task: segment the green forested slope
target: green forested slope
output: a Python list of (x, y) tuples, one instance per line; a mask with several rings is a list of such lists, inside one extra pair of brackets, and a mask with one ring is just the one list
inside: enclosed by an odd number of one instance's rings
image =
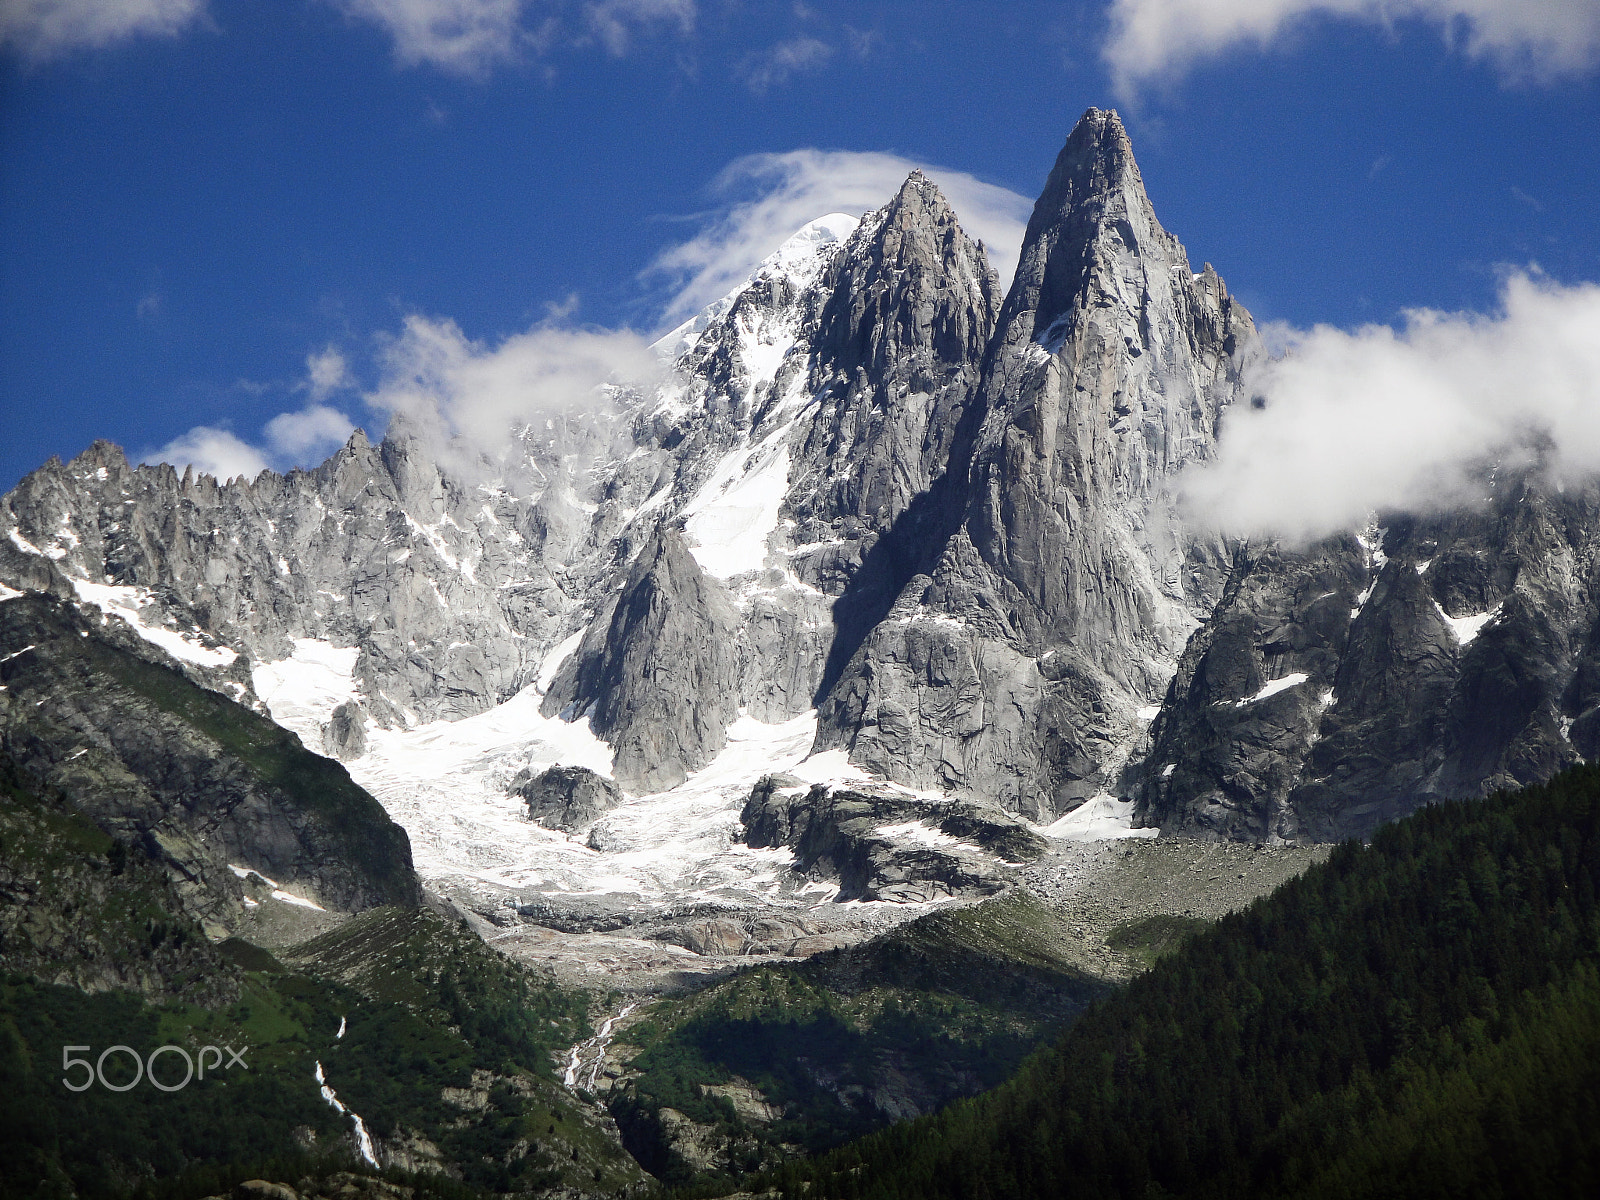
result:
[(848, 1197), (1535, 1196), (1600, 1194), (1600, 768), (1582, 766), (1542, 786), (1480, 802), (1434, 806), (1377, 833), (1371, 846), (1343, 845), (1326, 863), (1191, 942), (1082, 1018), (1060, 1045), (1033, 1058), (1010, 1084), (930, 1118), (886, 1130), (814, 1165), (790, 1167), (777, 1180), (787, 1193)]

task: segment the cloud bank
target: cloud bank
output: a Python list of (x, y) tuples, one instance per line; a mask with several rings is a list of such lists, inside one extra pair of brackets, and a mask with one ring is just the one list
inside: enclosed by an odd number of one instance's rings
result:
[(183, 30), (203, 14), (206, 0), (0, 0), (0, 47), (12, 47), (28, 59), (41, 62), (80, 49), (97, 49), (136, 35), (171, 36)]
[(438, 458), (459, 473), (471, 474), (484, 462), (499, 462), (511, 446), (513, 431), (547, 417), (610, 410), (612, 387), (650, 388), (660, 377), (664, 367), (643, 338), (631, 332), (538, 326), (492, 345), (467, 338), (454, 321), (411, 315), (381, 353), (382, 378), (377, 389), (366, 395), (367, 404), (384, 413), (404, 416), (409, 429), (421, 436)]
[(1540, 82), (1590, 71), (1600, 64), (1600, 0), (1112, 0), (1111, 31), (1102, 53), (1120, 93), (1130, 95), (1141, 82), (1180, 73), (1195, 62), (1243, 42), (1267, 49), (1314, 16), (1332, 16), (1387, 27), (1397, 20), (1417, 19), (1439, 26), (1448, 45), (1472, 59), (1490, 63), (1507, 82)]
[(1278, 536), (1296, 544), (1358, 525), (1374, 510), (1434, 511), (1482, 499), (1485, 472), (1496, 464), (1513, 469), (1539, 463), (1553, 482), (1600, 472), (1600, 284), (1566, 286), (1518, 272), (1503, 283), (1500, 311), (1490, 315), (1412, 310), (1400, 330), (1370, 325), (1349, 333), (1325, 325), (1290, 336), (1288, 355), (1265, 366), (1253, 384), (1263, 406), (1235, 405), (1225, 415), (1215, 459), (1179, 480), (1182, 499), (1191, 516), (1238, 536)]
[(1013, 274), (1033, 200), (967, 174), (885, 153), (803, 149), (786, 152), (752, 155), (736, 159), (714, 179), (711, 192), (725, 203), (698, 236), (659, 253), (642, 277), (667, 281), (673, 293), (665, 306), (664, 321), (669, 328), (739, 286), (762, 260), (805, 223), (830, 212), (858, 214), (882, 207), (893, 197), (911, 171), (918, 168), (935, 181), (956, 211), (965, 231), (984, 242), (991, 261), (1007, 286)]

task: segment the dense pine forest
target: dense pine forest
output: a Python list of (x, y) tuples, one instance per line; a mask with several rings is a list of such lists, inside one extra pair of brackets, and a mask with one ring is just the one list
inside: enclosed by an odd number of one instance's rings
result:
[(1094, 1006), (1055, 1047), (1033, 1057), (1009, 1084), (929, 1118), (890, 1128), (814, 1163), (794, 1165), (767, 1181), (788, 1196), (879, 1198), (1350, 1196), (1492, 1197), (1600, 1195), (1600, 767), (1585, 765), (1540, 786), (1476, 802), (1438, 804), (1379, 831), (1369, 847), (1346, 843), (1327, 862), (1188, 942), (1117, 996)]

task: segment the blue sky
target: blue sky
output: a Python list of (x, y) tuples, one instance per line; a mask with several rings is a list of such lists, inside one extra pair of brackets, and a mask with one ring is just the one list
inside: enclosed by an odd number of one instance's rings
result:
[(0, 0), (0, 489), (55, 453), (67, 458), (101, 435), (137, 454), (176, 447), (190, 430), (222, 431), (275, 467), (319, 460), (353, 422), (380, 427), (398, 373), (414, 385), (419, 346), (475, 362), (508, 346), (564, 379), (613, 345), (624, 358), (672, 317), (752, 264), (788, 229), (828, 210), (881, 204), (912, 163), (940, 167), (966, 224), (999, 241), (1024, 217), (1073, 121), (1091, 104), (1122, 111), (1159, 216), (1199, 263), (1210, 260), (1261, 321), (1297, 327), (1400, 323), (1412, 307), (1495, 314), (1510, 269), (1576, 288), (1600, 276), (1600, 0), (1140, 0), (993, 4), (780, 3), (728, 0)]

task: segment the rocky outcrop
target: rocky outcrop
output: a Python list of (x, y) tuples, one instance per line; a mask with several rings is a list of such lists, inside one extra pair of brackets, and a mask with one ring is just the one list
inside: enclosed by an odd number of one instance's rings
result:
[(114, 620), (101, 627), (62, 602), (32, 595), (0, 603), (0, 746), (28, 777), (64, 796), (71, 809), (118, 842), (127, 843), (166, 870), (188, 913), (214, 934), (231, 932), (243, 916), (245, 893), (235, 867), (258, 872), (287, 894), (329, 909), (353, 911), (384, 904), (416, 905), (421, 900), (406, 835), (339, 764), (305, 750), (296, 737), (239, 704), (197, 686), (157, 660), (163, 656)]
[(367, 750), (367, 741), (365, 727), (367, 716), (361, 706), (353, 701), (347, 701), (334, 708), (328, 723), (323, 729), (323, 746), (329, 756), (345, 762), (360, 758)]
[(809, 384), (817, 403), (798, 448), (784, 509), (798, 523), (793, 540), (817, 548), (796, 557), (795, 566), (812, 585), (837, 594), (842, 582), (837, 547), (845, 544), (863, 552), (941, 478), (950, 462), (957, 429), (973, 397), (1001, 301), (1000, 284), (981, 247), (964, 233), (946, 199), (928, 177), (913, 171), (889, 206), (865, 219), (840, 252), (820, 286), (826, 296), (815, 340), (815, 356)]
[(613, 772), (623, 786), (636, 791), (658, 791), (682, 781), (689, 771), (704, 765), (726, 742), (726, 729), (737, 717), (740, 671), (738, 644), (739, 621), (721, 589), (700, 568), (675, 529), (664, 524), (643, 548), (605, 620), (596, 620), (568, 665), (558, 674), (542, 704), (546, 716), (566, 711), (574, 717), (587, 716), (594, 731), (617, 748)]
[(787, 776), (767, 776), (755, 787), (741, 814), (747, 844), (754, 848), (788, 846), (794, 850), (794, 871), (809, 878), (838, 880), (838, 901), (863, 900), (925, 901), (941, 896), (990, 894), (1003, 887), (1004, 865), (1038, 857), (1047, 844), (1015, 818), (990, 807), (962, 801), (924, 801), (882, 788), (806, 786)]
[(1176, 472), (1210, 453), (1220, 409), (1237, 396), (1242, 372), (1259, 350), (1252, 323), (1212, 269), (1193, 274), (1182, 248), (1157, 222), (1117, 115), (1091, 109), (1072, 132), (1030, 220), (1016, 279), (1000, 314), (975, 404), (952, 441), (964, 479), (942, 502), (952, 529), (936, 561), (907, 581), (887, 618), (873, 628), (820, 706), (819, 747), (844, 746), (853, 760), (905, 784), (995, 797), (1008, 808), (1047, 817), (1113, 786), (1139, 707), (1161, 694), (1188, 635), (1216, 600), (1227, 561), (1219, 546), (1191, 540), (1177, 523), (1167, 485)]
[(1337, 537), (1298, 553), (1274, 548), (1240, 552), (1223, 603), (1189, 648), (1155, 726), (1151, 752), (1135, 783), (1141, 818), (1168, 830), (1215, 838), (1325, 841), (1370, 834), (1377, 825), (1433, 800), (1480, 795), (1541, 780), (1595, 752), (1600, 605), (1600, 489), (1590, 486), (1548, 494), (1530, 477), (1487, 483), (1492, 498), (1483, 508), (1427, 518), (1392, 516), (1357, 537)]
[(236, 1001), (240, 976), (212, 945), (184, 907), (167, 874), (136, 844), (115, 840), (79, 814), (60, 792), (34, 782), (6, 751), (0, 750), (0, 785), (6, 798), (0, 805), (0, 958), (7, 972), (92, 993), (115, 989), (137, 992), (157, 1002), (182, 1002), (217, 1007)]
[(590, 824), (624, 799), (616, 784), (587, 768), (557, 766), (538, 772), (525, 768), (511, 781), (510, 791), (527, 802), (529, 818), (553, 829), (571, 832)]

